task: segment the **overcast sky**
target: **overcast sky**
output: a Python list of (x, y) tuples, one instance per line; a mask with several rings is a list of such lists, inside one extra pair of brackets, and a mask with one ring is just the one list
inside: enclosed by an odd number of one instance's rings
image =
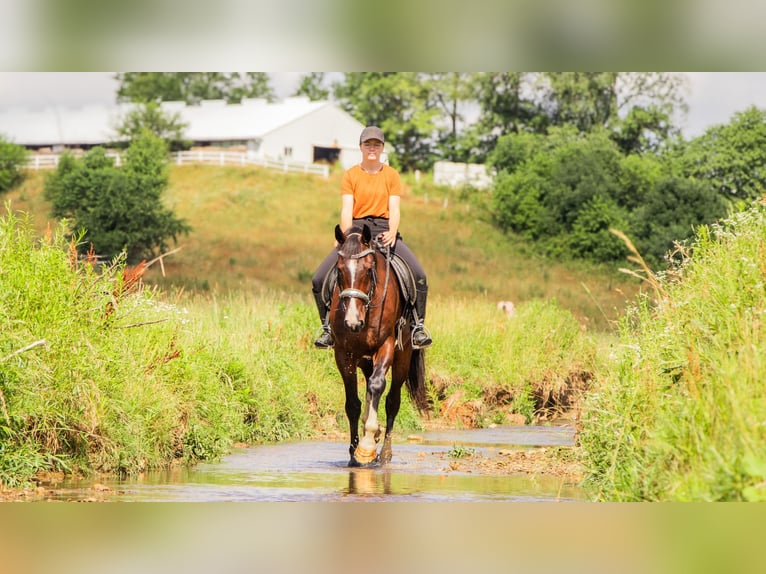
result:
[[(17, 73), (0, 72), (0, 108), (19, 107), (40, 108), (50, 105), (63, 105), (68, 106), (94, 104), (114, 104), (117, 84), (111, 72), (70, 73), (64, 72), (51, 73), (41, 72)], [(766, 109), (766, 72), (720, 72), (696, 72), (688, 73), (690, 90), (688, 96), (689, 112), (684, 130), (687, 137), (699, 135), (709, 126), (728, 122), (733, 113), (744, 110), (751, 104)], [(271, 72), (271, 84), (280, 97), (290, 95), (302, 73), (298, 72)]]

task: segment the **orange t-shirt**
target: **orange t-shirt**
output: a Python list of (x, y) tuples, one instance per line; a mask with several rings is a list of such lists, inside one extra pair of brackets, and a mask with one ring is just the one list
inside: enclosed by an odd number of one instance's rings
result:
[(353, 195), (354, 199), (353, 218), (374, 217), (389, 218), (389, 196), (401, 196), (401, 183), (399, 173), (393, 168), (386, 164), (383, 165), (380, 171), (374, 174), (368, 174), (357, 164), (346, 171), (342, 177), (341, 188), (341, 195)]

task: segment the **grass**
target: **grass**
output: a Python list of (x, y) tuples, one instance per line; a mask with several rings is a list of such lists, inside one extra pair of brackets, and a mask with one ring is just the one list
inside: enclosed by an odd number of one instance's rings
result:
[(766, 335), (763, 318), (766, 308), (766, 211), (763, 205), (757, 205), (717, 225), (701, 229), (685, 263), (671, 273), (646, 276), (653, 286), (650, 297), (639, 298), (622, 319), (620, 344), (615, 349), (614, 359), (597, 372), (594, 391), (588, 395), (583, 416), (582, 449), (589, 472), (589, 483), (596, 498), (608, 500), (670, 500), (693, 501), (766, 500), (766, 425), (766, 389), (763, 378)]

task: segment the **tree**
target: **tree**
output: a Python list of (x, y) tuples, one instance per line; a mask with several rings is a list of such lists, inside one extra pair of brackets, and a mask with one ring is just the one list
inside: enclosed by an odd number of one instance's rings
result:
[(463, 137), (466, 107), (474, 98), (474, 84), (475, 74), (459, 72), (443, 72), (439, 73), (422, 74), (429, 88), (429, 99), (433, 102), (433, 106), (440, 111), (439, 131), (436, 151), (442, 157), (450, 161), (468, 161), (470, 157), (470, 149), (475, 145), (473, 140)]
[(494, 148), (499, 137), (503, 135), (525, 131), (544, 133), (548, 121), (535, 95), (535, 74), (523, 72), (483, 72), (476, 76), (473, 87), (475, 99), (479, 107), (479, 118), (469, 131), (468, 137), (473, 139), (475, 143), (470, 155), (473, 161), (484, 162)]
[(494, 148), (499, 137), (506, 134), (523, 132), (546, 133), (549, 127), (571, 125), (582, 133), (607, 128), (624, 153), (641, 153), (645, 151), (655, 151), (679, 133), (672, 120), (686, 109), (682, 94), (685, 78), (678, 74), (660, 73), (590, 72), (561, 72), (549, 73), (505, 72), (493, 73), (485, 72), (477, 75), (474, 85), (476, 101), (480, 110), (479, 119), (467, 134), (476, 144), (472, 154), (477, 161), (484, 161)]
[(52, 203), (53, 216), (67, 219), (74, 234), (84, 230), (83, 244), (79, 247), (84, 251), (92, 245), (99, 255), (113, 257), (124, 251), (130, 264), (157, 255), (167, 250), (169, 240), (177, 241), (178, 236), (188, 233), (191, 229), (186, 222), (178, 218), (163, 204), (162, 193), (168, 184), (167, 167), (167, 148), (165, 143), (147, 130), (134, 139), (126, 153), (124, 166), (118, 169), (102, 147), (91, 148), (80, 161), (69, 155), (64, 155), (56, 171), (45, 182), (45, 198)]
[(310, 72), (309, 74), (302, 76), (300, 83), (293, 96), (306, 96), (312, 101), (321, 101), (328, 100), (330, 96), (330, 88), (325, 87), (325, 72)]
[(682, 75), (660, 72), (557, 72), (544, 74), (541, 81), (544, 107), (552, 125), (573, 125), (583, 132), (588, 132), (598, 128), (608, 128), (624, 153), (637, 153), (656, 150), (670, 138), (678, 136), (680, 132), (673, 124), (673, 118), (687, 111), (683, 96), (685, 79)]
[(674, 156), (680, 167), (681, 175), (709, 182), (718, 193), (728, 198), (746, 201), (760, 199), (766, 192), (766, 112), (753, 106), (742, 112), (736, 113), (728, 124), (713, 126), (702, 135), (681, 146)]
[(244, 98), (259, 98), (274, 99), (275, 95), (269, 83), (268, 73), (260, 72), (232, 73), (210, 72), (129, 72), (116, 74), (116, 78), (119, 82), (117, 101), (142, 103), (168, 101), (183, 101), (193, 106), (203, 100), (222, 99), (230, 103), (238, 103)]
[(22, 146), (9, 142), (0, 135), (0, 193), (7, 191), (20, 184), (24, 177), (24, 171), (28, 156), (27, 150)]
[(558, 72), (544, 74), (549, 84), (544, 105), (552, 125), (574, 125), (580, 132), (590, 132), (596, 127), (606, 127), (617, 114), (617, 80), (619, 72)]
[(184, 131), (189, 125), (182, 121), (179, 113), (163, 110), (158, 102), (149, 102), (144, 104), (139, 104), (128, 112), (116, 129), (117, 134), (131, 141), (141, 135), (144, 130), (148, 130), (158, 137), (166, 141), (171, 151), (177, 151), (181, 149), (188, 149), (190, 142), (184, 139)]

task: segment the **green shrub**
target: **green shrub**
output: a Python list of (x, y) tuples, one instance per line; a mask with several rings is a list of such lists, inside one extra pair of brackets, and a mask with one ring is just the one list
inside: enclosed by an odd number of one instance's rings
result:
[(126, 153), (124, 166), (118, 168), (103, 148), (97, 147), (88, 151), (81, 160), (66, 155), (46, 182), (45, 197), (51, 202), (53, 216), (67, 220), (73, 233), (83, 234), (83, 242), (78, 248), (86, 252), (91, 244), (99, 255), (109, 258), (115, 257), (122, 252), (126, 253), (128, 262), (135, 263), (144, 258), (148, 259), (168, 250), (169, 242), (190, 231), (188, 224), (177, 216), (163, 203), (162, 195), (168, 184), (166, 148), (162, 140), (147, 131), (132, 142)]
[(0, 193), (10, 190), (20, 184), (24, 176), (24, 169), (26, 165), (28, 154), (25, 148), (7, 141), (0, 135)]

